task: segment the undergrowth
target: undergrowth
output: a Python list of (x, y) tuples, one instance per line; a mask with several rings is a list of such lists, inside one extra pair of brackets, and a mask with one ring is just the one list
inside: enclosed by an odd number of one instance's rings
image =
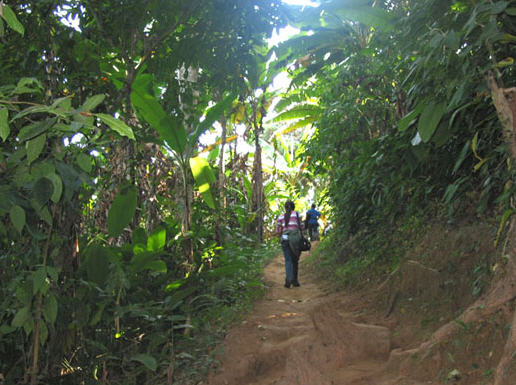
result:
[(393, 225), (366, 229), (360, 231), (355, 234), (340, 234), (336, 232), (330, 233), (321, 243), (317, 251), (313, 253), (311, 260), (320, 276), (338, 286), (361, 286), (380, 279), (397, 268), (404, 255), (415, 244), (424, 230), (429, 217), (422, 215), (412, 215), (398, 219)]
[[(221, 341), (229, 325), (237, 321), (265, 291), (261, 278), (262, 267), (278, 253), (277, 245), (271, 244), (259, 246), (252, 240), (238, 238), (224, 248), (210, 253), (198, 270), (178, 279), (172, 269), (133, 271), (133, 264), (118, 264), (118, 254), (122, 259), (127, 248), (97, 248), (96, 253), (110, 253), (110, 263), (103, 266), (106, 276), (105, 282), (86, 281), (88, 274), (82, 272), (88, 265), (77, 272), (77, 278), (67, 285), (76, 289), (70, 296), (60, 295), (59, 319), (54, 329), (49, 331), (52, 341), (59, 336), (59, 342), (65, 346), (78, 346), (70, 356), (59, 349), (63, 362), (56, 361), (50, 347), (43, 351), (44, 362), (48, 362), (48, 372), (41, 379), (41, 384), (96, 384), (103, 381), (114, 385), (161, 384), (189, 385), (200, 381), (214, 364), (215, 348)], [(24, 369), (20, 351), (29, 341), (21, 330), (9, 329), (5, 322), (0, 331), (2, 342), (0, 346), (0, 370), (7, 384), (21, 383)], [(12, 300), (23, 291), (12, 284), (0, 288), (1, 319), (12, 312)], [(163, 263), (174, 263), (165, 250), (159, 250)], [(120, 282), (118, 303), (113, 288)], [(8, 262), (0, 255), (0, 265)]]
[(224, 252), (225, 256), (230, 260), (236, 261), (244, 259), (245, 263), (233, 274), (216, 278), (206, 288), (206, 293), (196, 301), (196, 311), (191, 323), (192, 327), (191, 332), (181, 335), (178, 345), (179, 353), (176, 357), (177, 372), (173, 384), (182, 385), (196, 383), (206, 376), (209, 370), (218, 365), (216, 358), (217, 348), (222, 341), (229, 326), (241, 320), (257, 299), (261, 298), (265, 292), (265, 287), (261, 278), (263, 268), (278, 252), (277, 245), (271, 243), (258, 247), (254, 244), (228, 247)]

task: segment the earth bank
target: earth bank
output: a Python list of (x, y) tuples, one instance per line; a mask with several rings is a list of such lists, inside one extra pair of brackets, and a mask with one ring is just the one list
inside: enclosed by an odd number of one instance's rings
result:
[[(433, 226), (399, 266), (383, 282), (360, 289), (335, 292), (327, 283), (318, 279), (312, 265), (304, 263), (300, 270), (301, 287), (289, 289), (283, 288), (284, 267), (282, 255), (278, 255), (265, 269), (265, 279), (269, 286), (268, 292), (243, 322), (230, 330), (219, 355), (220, 366), (213, 369), (207, 385), (251, 384), (256, 385), (341, 385), (411, 385), (456, 383), (466, 385), (516, 385), (516, 371), (512, 328), (516, 290), (516, 270), (510, 258), (496, 259), (491, 225), (477, 224), (454, 229), (441, 225)], [(303, 253), (302, 260), (310, 259)]]

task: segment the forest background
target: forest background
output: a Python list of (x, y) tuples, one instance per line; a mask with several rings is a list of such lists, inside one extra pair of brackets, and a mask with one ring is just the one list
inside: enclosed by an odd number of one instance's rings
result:
[[(516, 40), (516, 1), (450, 0), (398, 1), (326, 0), (314, 7), (297, 7), (274, 1), (240, 0), (39, 0), (35, 1), (0, 1), (0, 104), (0, 381), (7, 383), (55, 383), (65, 378), (73, 383), (193, 383), (212, 366), (213, 349), (227, 327), (264, 288), (258, 276), (265, 260), (279, 251), (271, 238), (275, 218), (287, 198), (294, 199), (302, 210), (314, 201), (323, 209), (333, 227), (320, 268), (330, 268), (341, 284), (391, 273), (427, 223), (438, 219), (453, 227), (463, 221), (489, 221), (501, 260), (510, 265), (507, 242), (514, 237), (516, 135), (514, 127), (514, 44)], [(474, 294), (479, 296), (488, 284), (494, 260), (478, 262)], [(272, 33), (290, 24), (299, 32), (289, 40), (270, 47)], [(288, 89), (278, 89), (273, 81), (278, 74), (288, 75)], [(216, 137), (211, 145), (201, 138)]]

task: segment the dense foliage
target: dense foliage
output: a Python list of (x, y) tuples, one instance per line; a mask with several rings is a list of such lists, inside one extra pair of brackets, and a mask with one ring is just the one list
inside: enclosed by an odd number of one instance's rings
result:
[[(274, 28), (284, 22), (281, 6), (273, 3), (257, 6), (251, 1), (172, 2), (168, 1), (39, 1), (0, 5), (0, 56), (0, 136), (3, 142), (0, 157), (0, 271), (1, 285), (0, 330), (0, 375), (8, 383), (55, 383), (61, 379), (70, 383), (173, 383), (190, 383), (211, 366), (210, 350), (223, 329), (260, 291), (259, 269), (275, 250), (265, 246), (256, 247), (251, 218), (262, 217), (263, 201), (249, 206), (253, 189), (239, 196), (227, 191), (231, 204), (245, 208), (236, 212), (215, 199), (216, 169), (210, 165), (219, 153), (215, 151), (207, 158), (200, 155), (199, 137), (217, 121), (228, 120), (237, 99), (248, 90), (246, 82), (259, 66), (254, 57)], [(240, 185), (249, 182), (249, 165), (236, 162), (224, 174)], [(225, 183), (218, 187), (226, 194)]]
[[(328, 0), (298, 11), (279, 2), (244, 0), (128, 0), (31, 0), (0, 3), (0, 272), (0, 374), (7, 383), (54, 383), (68, 377), (72, 383), (191, 383), (212, 365), (210, 352), (223, 327), (260, 292), (259, 269), (276, 250), (260, 243), (268, 238), (284, 198), (294, 198), (301, 209), (312, 200), (323, 206), (333, 225), (330, 248), (336, 251), (340, 269), (330, 268), (346, 281), (372, 267), (385, 272), (396, 265), (402, 252), (399, 242), (410, 242), (426, 219), (442, 213), (450, 220), (491, 216), (499, 222), (498, 239), (503, 236), (514, 212), (516, 137), (503, 104), (514, 85), (515, 1), (411, 1)], [(268, 47), (267, 37), (288, 22), (299, 28), (299, 34), (278, 46)], [(285, 70), (291, 78), (287, 91), (274, 88), (274, 77)], [(210, 146), (202, 140), (206, 133), (215, 138)]]
[(285, 43), (283, 49), (299, 57), (301, 52), (307, 53), (292, 70), (294, 85), (318, 100), (319, 116), (315, 124), (317, 128), (307, 148), (317, 174), (328, 176), (329, 195), (339, 240), (346, 244), (349, 235), (360, 247), (349, 255), (336, 255), (337, 259), (349, 261), (342, 271), (356, 271), (356, 266), (394, 266), (399, 256), (391, 236), (412, 219), (445, 214), (451, 220), (494, 215), (500, 223), (499, 236), (506, 230), (509, 218), (514, 212), (514, 128), (505, 126), (495, 106), (493, 80), (502, 88), (509, 89), (515, 85), (514, 66), (515, 7), (508, 1), (431, 1), (375, 2), (371, 9), (362, 2), (351, 2), (348, 10), (335, 2), (324, 2), (313, 17), (309, 12), (299, 24), (303, 31), (300, 36)]

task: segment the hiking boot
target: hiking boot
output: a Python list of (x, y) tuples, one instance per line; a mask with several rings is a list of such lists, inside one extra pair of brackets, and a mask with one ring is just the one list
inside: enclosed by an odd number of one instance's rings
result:
[(291, 282), (290, 281), (286, 281), (284, 285), (285, 288), (290, 288), (291, 286)]
[(295, 281), (291, 284), (295, 287), (299, 287), (300, 285), (301, 284), (297, 281)]

